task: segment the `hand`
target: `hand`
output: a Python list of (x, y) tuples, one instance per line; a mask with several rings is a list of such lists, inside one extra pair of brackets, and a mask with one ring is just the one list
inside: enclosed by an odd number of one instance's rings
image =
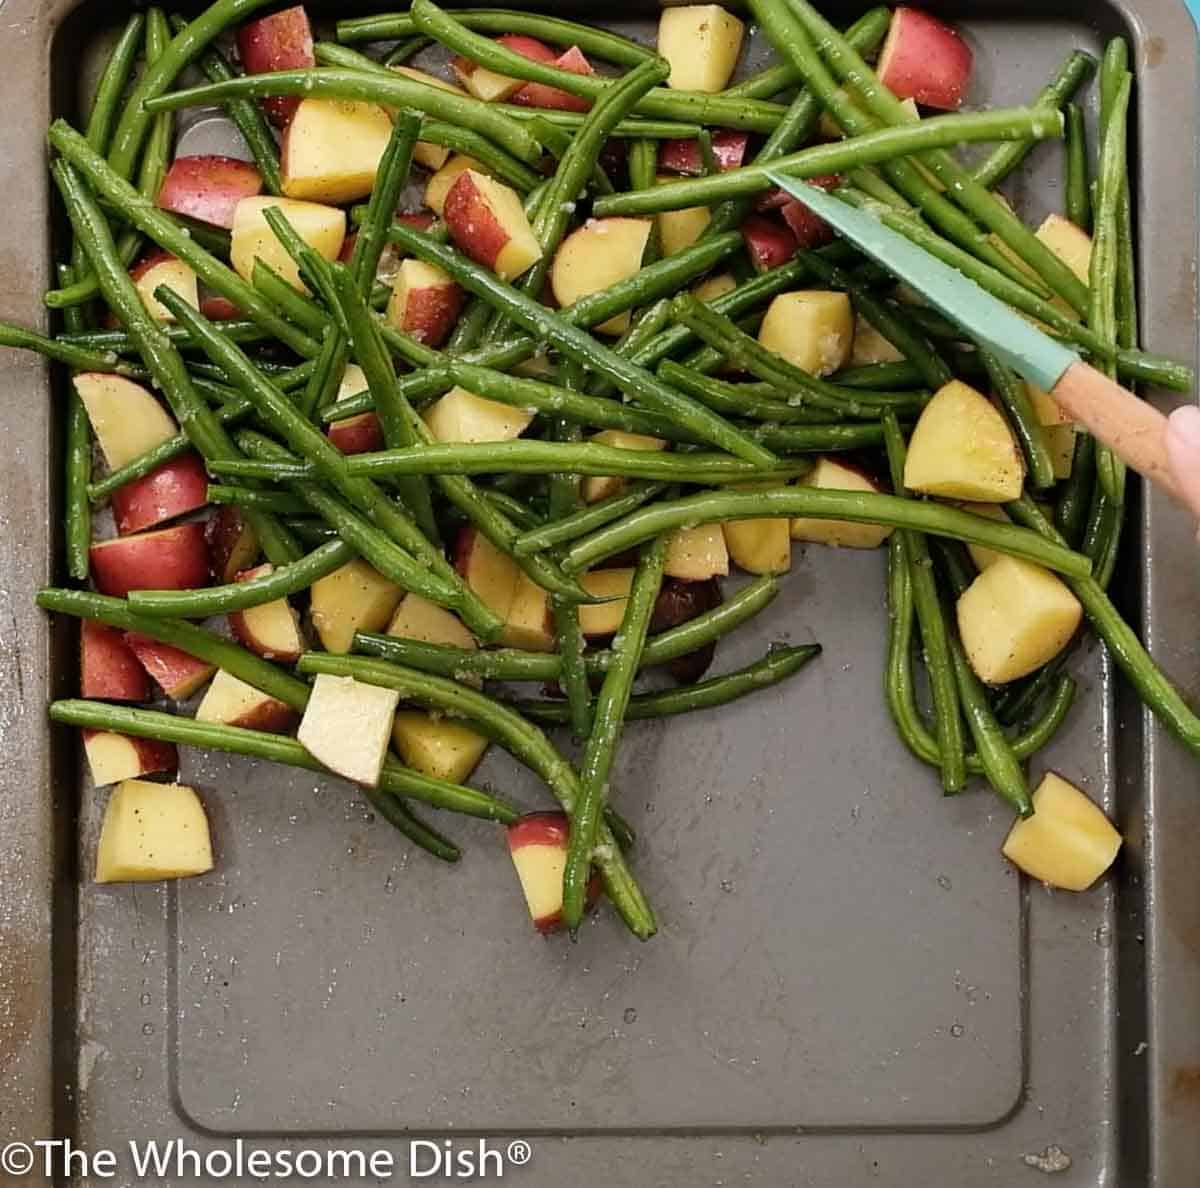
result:
[(1169, 416), (1166, 443), (1173, 476), (1184, 499), (1195, 515), (1200, 518), (1200, 408), (1195, 405), (1184, 405)]

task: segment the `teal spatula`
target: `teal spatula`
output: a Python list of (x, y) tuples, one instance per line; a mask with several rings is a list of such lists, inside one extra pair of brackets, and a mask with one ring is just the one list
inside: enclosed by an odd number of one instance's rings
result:
[(768, 174), (772, 182), (797, 199), (858, 248), (930, 301), (937, 309), (964, 329), (969, 337), (993, 352), (1018, 374), (1049, 393), (1067, 414), (1130, 466), (1175, 498), (1180, 498), (1169, 467), (1165, 441), (1166, 417), (1082, 360), (1077, 353), (1047, 336), (974, 282), (888, 228), (868, 211), (857, 209), (815, 187), (776, 173)]

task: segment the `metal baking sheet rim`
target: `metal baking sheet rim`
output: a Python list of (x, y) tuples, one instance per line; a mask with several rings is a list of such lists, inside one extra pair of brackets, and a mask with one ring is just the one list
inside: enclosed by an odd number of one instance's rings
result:
[[(8, 445), (0, 504), (0, 1143), (70, 1132), (71, 1087), (55, 1080), (73, 1062), (74, 741), (49, 727), (42, 709), (49, 698), (66, 692), (74, 674), (69, 631), (56, 631), (33, 604), (34, 592), (57, 574), (56, 506), (55, 427), (51, 404), (52, 370), (36, 357), (7, 351), (0, 359), (6, 399), (0, 403), (0, 428)], [(1120, 1083), (1143, 1081), (1149, 1106), (1146, 1142), (1152, 1184), (1182, 1184), (1200, 1163), (1200, 1031), (1195, 1022), (1200, 999), (1200, 867), (1191, 851), (1200, 832), (1200, 783), (1193, 761), (1144, 714), (1133, 713), (1119, 739), (1138, 754), (1139, 780), (1128, 763), (1121, 794), (1130, 840), (1121, 915), (1141, 920), (1141, 933), (1123, 927), (1119, 945), (1145, 945), (1145, 984), (1122, 989), (1122, 1000), (1146, 1014), (1148, 1047), (1136, 1066), (1121, 1055)], [(1134, 37), (1138, 79), (1139, 195), (1155, 193), (1153, 212), (1139, 202), (1144, 330), (1147, 348), (1188, 358), (1196, 356), (1197, 162), (1197, 33), (1181, 0), (1113, 0)], [(0, 132), (9, 199), (0, 240), (0, 266), (7, 281), (0, 295), (0, 317), (38, 326), (49, 321), (39, 295), (50, 282), (51, 199), (42, 133), (59, 106), (49, 84), (56, 34), (80, 0), (9, 0), (0, 10), (6, 69), (0, 75), (2, 110), (24, 113)], [(1150, 496), (1140, 511), (1144, 559), (1139, 576), (1144, 638), (1156, 657), (1200, 695), (1200, 669), (1191, 639), (1197, 575), (1193, 526), (1158, 497)], [(952, 15), (971, 12), (975, 5), (941, 5)]]

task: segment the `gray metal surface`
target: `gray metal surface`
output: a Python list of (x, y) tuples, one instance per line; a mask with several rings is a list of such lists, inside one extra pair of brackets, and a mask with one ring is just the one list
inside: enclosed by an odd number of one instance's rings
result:
[[(334, 1145), (394, 1151), (404, 1169), (408, 1137), (529, 1139), (534, 1158), (505, 1176), (533, 1188), (587, 1175), (610, 1188), (697, 1185), (1016, 1185), (1039, 1182), (1027, 1159), (1057, 1147), (1070, 1158), (1056, 1185), (1193, 1185), (1200, 1167), (1200, 874), (1191, 850), (1200, 831), (1196, 766), (1120, 695), (1097, 648), (1080, 657), (1081, 696), (1068, 728), (1041, 762), (1086, 785), (1117, 817), (1129, 840), (1114, 878), (1089, 896), (1054, 895), (1020, 881), (996, 854), (1009, 818), (981, 789), (949, 802), (893, 737), (880, 694), (885, 618), (882, 558), (812, 548), (796, 557), (783, 597), (752, 627), (722, 645), (717, 667), (734, 666), (776, 639), (822, 640), (826, 653), (790, 687), (715, 713), (632, 728), (614, 788), (641, 835), (637, 864), (664, 925), (652, 944), (635, 945), (603, 911), (574, 945), (532, 934), (498, 831), (481, 823), (447, 822), (468, 853), (457, 869), (412, 852), (344, 784), (188, 751), (181, 777), (202, 789), (220, 858), (212, 875), (171, 887), (94, 887), (88, 877), (103, 798), (79, 780), (73, 738), (46, 728), (42, 703), (74, 687), (73, 627), (52, 636), (31, 597), (58, 565), (43, 532), (57, 477), (48, 473), (54, 377), (34, 358), (0, 353), (0, 430), (6, 443), (0, 518), (0, 1143), (58, 1133), (88, 1149), (174, 1136), (203, 1151), (245, 1135), (264, 1148)], [(1094, 49), (1117, 30), (1132, 36), (1138, 70), (1138, 187), (1145, 336), (1149, 348), (1195, 358), (1196, 51), (1194, 29), (1177, 0), (1076, 4), (994, 3), (967, 25), (980, 61), (973, 102), (1019, 103), (1035, 92), (1072, 45)], [(120, 7), (67, 1), (10, 0), (0, 15), (0, 101), (23, 117), (0, 130), (8, 202), (0, 240), (0, 316), (37, 323), (52, 256), (41, 132), (52, 110), (75, 112), (77, 82)], [(1163, 501), (1151, 499), (1126, 543), (1125, 594), (1158, 657), (1189, 692), (1200, 694), (1195, 638), (1196, 572), (1191, 527)], [(1033, 218), (1058, 204), (1059, 149), (1043, 146), (1012, 193)], [(547, 803), (536, 782), (504, 756), (491, 755), (479, 776), (530, 808)], [(193, 151), (210, 151), (220, 130), (203, 120), (187, 133)], [(965, 3), (942, 6), (958, 18), (980, 10)]]

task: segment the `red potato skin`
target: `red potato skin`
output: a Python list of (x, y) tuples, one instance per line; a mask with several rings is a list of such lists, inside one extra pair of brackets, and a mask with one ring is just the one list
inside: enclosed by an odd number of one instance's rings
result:
[(125, 632), (125, 641), (143, 667), (168, 697), (177, 700), (186, 699), (210, 678), (215, 671), (215, 667), (170, 645), (136, 632)]
[[(705, 170), (699, 143), (693, 139), (663, 140), (660, 147), (659, 165), (662, 169), (681, 174), (692, 176), (701, 176)], [(720, 172), (741, 167), (748, 145), (747, 133), (730, 130), (721, 130), (712, 135), (713, 154)]]
[(900, 99), (913, 99), (920, 105), (950, 112), (960, 107), (968, 87), (973, 65), (973, 52), (955, 29), (921, 9), (903, 6), (896, 8), (876, 69), (881, 82)]
[(384, 448), (384, 439), (381, 425), (376, 414), (372, 412), (366, 412), (343, 420), (331, 423), (327, 432), (328, 440), (344, 454), (349, 455), (375, 451)]
[[(540, 83), (528, 83), (512, 96), (511, 103), (518, 105), (546, 109), (580, 112), (587, 112), (591, 106), (590, 100), (569, 93), (559, 88)], [(578, 47), (573, 46), (552, 61), (554, 65), (560, 69), (579, 75), (591, 75), (595, 71)]]
[(447, 194), (443, 210), (443, 218), (456, 245), (474, 261), (484, 267), (493, 268), (496, 260), (510, 238), (507, 231), (496, 217), (483, 192), (476, 188), (469, 171), (465, 171), (457, 178)]
[(250, 567), (259, 554), (259, 546), (254, 532), (245, 521), (240, 508), (233, 505), (219, 505), (205, 527), (206, 544), (208, 550), (210, 573), (217, 584), (227, 584), (235, 580), (238, 573)]
[[(136, 778), (145, 774), (174, 772), (178, 770), (178, 752), (174, 743), (128, 736), (119, 736), (128, 746), (133, 757), (133, 767), (121, 778)], [(86, 755), (90, 743), (95, 739), (111, 732), (98, 731), (84, 728), (81, 733)]]
[(798, 201), (792, 201), (781, 208), (781, 215), (794, 236), (798, 247), (809, 249), (820, 247), (832, 241), (834, 233), (827, 223)]
[[(261, 656), (283, 663), (292, 663), (299, 659), (301, 652), (299, 648), (294, 651), (283, 651), (263, 647), (258, 636), (250, 629), (244, 611), (235, 611), (228, 614), (227, 619), (231, 632), (243, 646)], [(273, 567), (269, 565), (261, 565), (238, 574), (235, 580), (240, 582), (254, 579), (272, 572)]]
[(210, 294), (201, 298), (200, 311), (204, 317), (211, 321), (218, 321), (235, 320), (241, 317), (241, 312), (238, 307), (226, 298), (216, 294)]
[(400, 329), (429, 347), (438, 347), (445, 341), (458, 319), (466, 299), (465, 291), (456, 282), (448, 281), (446, 283), (409, 290), (407, 296)]
[(209, 581), (209, 560), (204, 525), (197, 521), (151, 532), (120, 537), (93, 545), (90, 551), (92, 575), (97, 588), (103, 594), (123, 598), (134, 589), (186, 589), (206, 586)]
[(111, 503), (118, 532), (124, 535), (151, 528), (207, 505), (208, 478), (202, 459), (193, 451), (167, 462), (143, 477), (123, 486), (112, 494)]
[(151, 252), (135, 263), (129, 271), (130, 279), (136, 282), (140, 280), (154, 268), (162, 264), (175, 261), (177, 257), (164, 251), (157, 250)]
[(157, 205), (162, 209), (228, 229), (232, 228), (235, 208), (242, 198), (259, 195), (263, 189), (261, 176), (253, 165), (240, 159), (217, 155), (196, 155), (176, 158), (168, 170), (157, 198)]
[(797, 238), (789, 228), (775, 219), (764, 215), (751, 215), (742, 223), (741, 232), (755, 270), (760, 273), (779, 266), (792, 259), (797, 249)]
[[(553, 846), (566, 851), (569, 843), (569, 822), (564, 813), (544, 811), (524, 815), (506, 828), (507, 842), (511, 853), (529, 846)], [(538, 933), (547, 935), (559, 930), (563, 924), (560, 911), (533, 921)], [(594, 874), (589, 880), (586, 892), (586, 903), (589, 908), (594, 905), (600, 895), (601, 883), (598, 875)]]
[[(304, 6), (298, 5), (246, 23), (239, 28), (237, 35), (238, 54), (246, 74), (259, 74), (283, 70), (308, 68), (316, 65), (312, 30)], [(285, 127), (301, 101), (300, 97), (280, 97), (262, 99), (263, 107), (272, 123), (279, 127)]]
[(225, 724), (235, 727), (272, 733), (287, 734), (299, 724), (300, 716), (293, 708), (278, 700), (270, 697), (266, 697), (250, 709), (232, 719)]
[(526, 35), (518, 34), (505, 34), (495, 39), (497, 43), (517, 54), (532, 60), (548, 64), (555, 62), (558, 54), (553, 48), (537, 39)]
[(351, 261), (358, 237), (358, 232), (353, 232), (347, 235), (338, 254), (337, 260), (341, 263), (348, 263)]
[(431, 212), (412, 212), (397, 215), (395, 221), (401, 224), (420, 231), (427, 231), (437, 222), (436, 218)]
[(130, 702), (146, 701), (150, 695), (150, 684), (146, 673), (120, 631), (107, 625), (85, 619), (81, 625), (80, 670), (80, 689), (82, 698)]

